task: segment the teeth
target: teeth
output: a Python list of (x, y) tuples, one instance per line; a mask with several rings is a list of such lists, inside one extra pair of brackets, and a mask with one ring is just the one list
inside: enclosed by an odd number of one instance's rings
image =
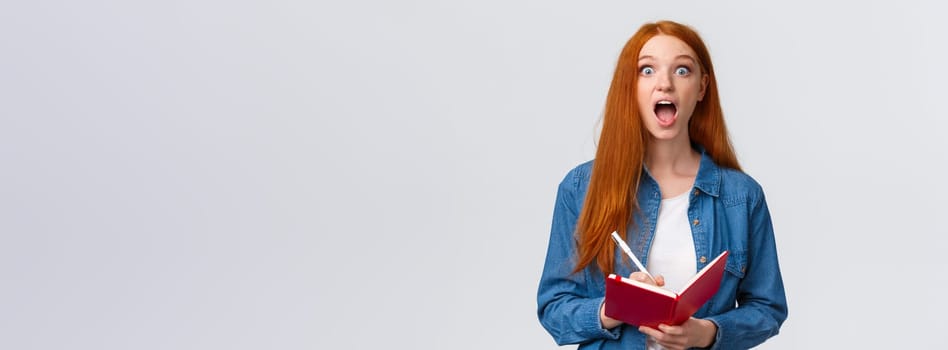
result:
[(669, 101), (660, 101), (656, 104), (663, 105), (668, 105), (673, 104)]

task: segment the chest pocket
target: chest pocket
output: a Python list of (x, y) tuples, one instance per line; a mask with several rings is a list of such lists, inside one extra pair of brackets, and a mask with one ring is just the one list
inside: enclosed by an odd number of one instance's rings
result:
[(746, 254), (742, 251), (733, 251), (729, 253), (729, 254), (725, 269), (726, 272), (736, 278), (741, 279), (745, 276), (747, 265)]
[(699, 310), (695, 317), (699, 318), (722, 313), (730, 310), (734, 308), (737, 297), (738, 288), (746, 272), (747, 261), (745, 251), (738, 251), (734, 250), (729, 253), (728, 259), (725, 265), (725, 269), (718, 292)]

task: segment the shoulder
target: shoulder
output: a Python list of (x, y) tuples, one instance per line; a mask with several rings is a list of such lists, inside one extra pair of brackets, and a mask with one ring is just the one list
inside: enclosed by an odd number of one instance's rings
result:
[(753, 177), (746, 173), (735, 169), (721, 167), (720, 169), (721, 179), (721, 197), (726, 205), (735, 205), (749, 202), (753, 204), (757, 203), (764, 199), (764, 192), (762, 187)]
[(739, 170), (721, 167), (720, 170), (722, 178), (722, 187), (728, 189), (757, 192), (762, 191), (762, 187), (760, 185), (751, 175)]
[(576, 189), (585, 187), (589, 182), (591, 175), (593, 160), (589, 160), (576, 166), (568, 171), (566, 175), (561, 182), (560, 187), (567, 186)]
[(743, 171), (717, 164), (709, 154), (702, 152), (701, 163), (695, 182), (695, 186), (708, 193), (717, 197), (724, 202), (725, 206), (732, 206), (747, 202), (755, 203), (761, 199), (763, 195), (762, 189), (759, 183), (752, 177)]
[(591, 160), (576, 166), (569, 170), (561, 181), (558, 187), (558, 196), (567, 201), (581, 203), (585, 199), (585, 195), (590, 181), (593, 161)]

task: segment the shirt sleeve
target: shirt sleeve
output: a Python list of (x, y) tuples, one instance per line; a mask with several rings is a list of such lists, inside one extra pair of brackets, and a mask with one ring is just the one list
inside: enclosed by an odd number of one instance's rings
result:
[(737, 302), (738, 307), (730, 311), (706, 318), (718, 325), (718, 331), (712, 349), (747, 349), (759, 345), (769, 338), (777, 334), (788, 313), (783, 283), (779, 267), (772, 223), (768, 208), (762, 192), (759, 192), (757, 200), (750, 205), (747, 270), (738, 288)]
[(602, 328), (599, 316), (599, 311), (604, 299), (604, 295), (593, 295), (587, 285), (588, 268), (573, 274), (576, 261), (574, 233), (582, 201), (579, 197), (580, 176), (575, 168), (559, 185), (554, 211), (548, 248), (543, 271), (538, 288), (538, 316), (541, 323), (559, 345), (582, 343), (598, 339), (618, 339), (621, 333), (621, 326), (610, 330)]

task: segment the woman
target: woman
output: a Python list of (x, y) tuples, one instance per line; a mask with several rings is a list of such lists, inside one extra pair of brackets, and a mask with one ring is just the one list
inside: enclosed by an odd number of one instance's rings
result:
[[(623, 48), (607, 98), (604, 120), (595, 160), (574, 167), (559, 185), (548, 250), (538, 292), (538, 317), (558, 344), (581, 344), (579, 349), (680, 349), (699, 346), (720, 349), (750, 348), (777, 334), (788, 313), (770, 216), (760, 185), (741, 171), (726, 131), (709, 52), (695, 30), (671, 21), (644, 24)], [(612, 273), (676, 289), (725, 249), (729, 254), (719, 291), (688, 320), (679, 326), (635, 327), (607, 317), (603, 310), (605, 277)], [(654, 282), (635, 270), (611, 240), (611, 233), (617, 230), (655, 278)]]

